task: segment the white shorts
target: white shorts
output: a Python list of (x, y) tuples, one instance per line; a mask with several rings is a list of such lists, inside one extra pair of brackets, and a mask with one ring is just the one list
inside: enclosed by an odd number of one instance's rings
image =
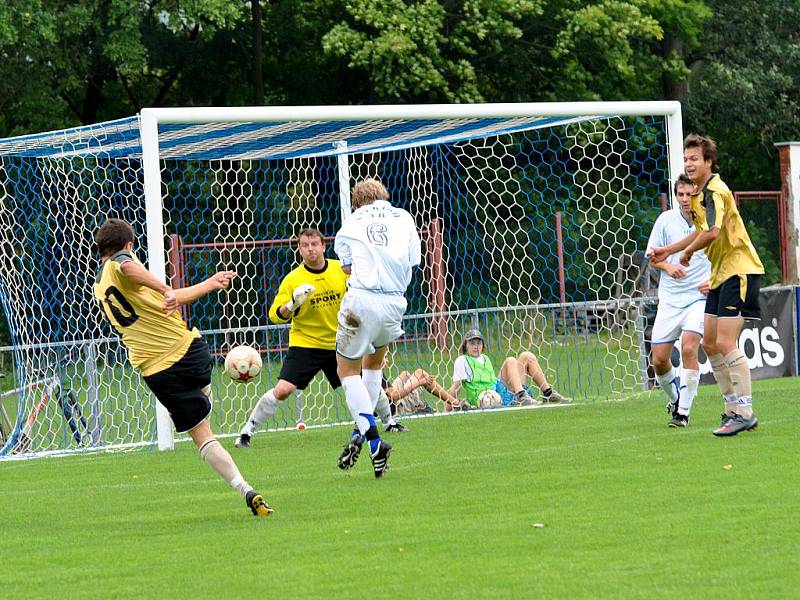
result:
[(693, 332), (702, 336), (704, 331), (704, 319), (705, 301), (701, 299), (686, 307), (680, 308), (664, 304), (659, 305), (652, 331), (651, 344), (672, 343), (679, 339), (681, 332)]
[(343, 297), (338, 316), (338, 324), (336, 340), (336, 352), (348, 359), (355, 359), (372, 354), (379, 348), (387, 345), (403, 335), (402, 318), (407, 308), (407, 302), (404, 296), (372, 293), (359, 290), (348, 290)]

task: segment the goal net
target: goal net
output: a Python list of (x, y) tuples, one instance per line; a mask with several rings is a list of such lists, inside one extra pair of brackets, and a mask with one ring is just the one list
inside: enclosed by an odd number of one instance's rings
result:
[[(203, 109), (152, 109), (130, 119), (0, 141), (0, 299), (12, 340), (3, 364), (13, 364), (0, 399), (2, 455), (33, 455), (82, 449), (171, 444), (171, 429), (139, 375), (127, 363), (126, 352), (95, 306), (91, 290), (99, 264), (92, 235), (107, 217), (130, 221), (138, 236), (133, 248), (142, 261), (174, 286), (195, 284), (222, 268), (237, 271), (234, 287), (185, 307), (183, 316), (206, 336), (217, 361), (213, 379), (212, 427), (221, 435), (236, 433), (261, 395), (275, 384), (288, 343), (288, 327), (269, 323), (267, 313), (282, 277), (298, 264), (295, 235), (306, 226), (321, 229), (332, 259), (332, 240), (349, 208), (349, 189), (361, 178), (377, 177), (388, 187), (392, 202), (413, 214), (422, 239), (423, 259), (409, 288), (405, 335), (391, 347), (386, 379), (423, 369), (447, 389), (466, 329), (479, 328), (496, 369), (506, 357), (532, 350), (555, 389), (579, 402), (621, 396), (642, 389), (647, 365), (644, 353), (641, 269), (647, 236), (680, 165), (680, 106), (676, 103), (597, 103), (589, 104)], [(334, 392), (320, 375), (299, 397), (284, 404), (266, 429), (290, 428), (301, 419), (309, 426), (347, 422), (350, 418), (341, 392)], [(249, 343), (261, 352), (265, 366), (258, 380), (240, 385), (223, 376), (221, 364), (228, 347)], [(419, 400), (442, 413), (442, 400), (422, 390)]]

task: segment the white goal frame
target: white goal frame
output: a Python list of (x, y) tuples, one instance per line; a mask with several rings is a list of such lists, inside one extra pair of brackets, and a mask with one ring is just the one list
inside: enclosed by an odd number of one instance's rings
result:
[[(669, 158), (670, 178), (674, 181), (682, 171), (682, 142), (683, 136), (681, 104), (676, 101), (634, 101), (627, 102), (512, 103), (403, 105), (274, 107), (231, 107), (145, 108), (140, 111), (140, 131), (143, 155), (142, 161), (147, 219), (146, 230), (147, 256), (149, 268), (159, 278), (166, 281), (166, 275), (162, 191), (158, 129), (161, 124), (193, 124), (209, 122), (264, 122), (408, 119), (432, 119), (542, 117), (577, 117), (593, 115), (634, 116), (665, 116)], [(159, 450), (168, 450), (174, 447), (173, 427), (167, 411), (156, 402), (158, 445)], [(343, 205), (349, 202), (349, 191), (343, 191), (341, 200)], [(349, 157), (343, 153), (339, 158), (341, 166)]]

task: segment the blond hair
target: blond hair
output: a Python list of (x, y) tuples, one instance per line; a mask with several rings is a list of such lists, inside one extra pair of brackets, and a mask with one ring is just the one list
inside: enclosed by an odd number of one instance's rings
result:
[(363, 206), (369, 205), (376, 200), (388, 200), (389, 196), (388, 192), (383, 184), (379, 180), (372, 178), (368, 178), (357, 183), (354, 187), (352, 193), (352, 209), (355, 210)]

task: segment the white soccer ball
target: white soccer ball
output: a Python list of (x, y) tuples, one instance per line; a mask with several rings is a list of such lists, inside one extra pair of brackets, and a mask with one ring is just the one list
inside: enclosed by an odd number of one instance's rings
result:
[(477, 399), (479, 408), (493, 408), (501, 406), (502, 402), (502, 399), (499, 393), (494, 390), (488, 389), (481, 392)]
[(234, 380), (240, 382), (245, 382), (250, 380), (258, 375), (262, 368), (262, 360), (258, 351), (249, 346), (243, 345), (232, 348), (225, 357), (224, 365), (226, 374)]

